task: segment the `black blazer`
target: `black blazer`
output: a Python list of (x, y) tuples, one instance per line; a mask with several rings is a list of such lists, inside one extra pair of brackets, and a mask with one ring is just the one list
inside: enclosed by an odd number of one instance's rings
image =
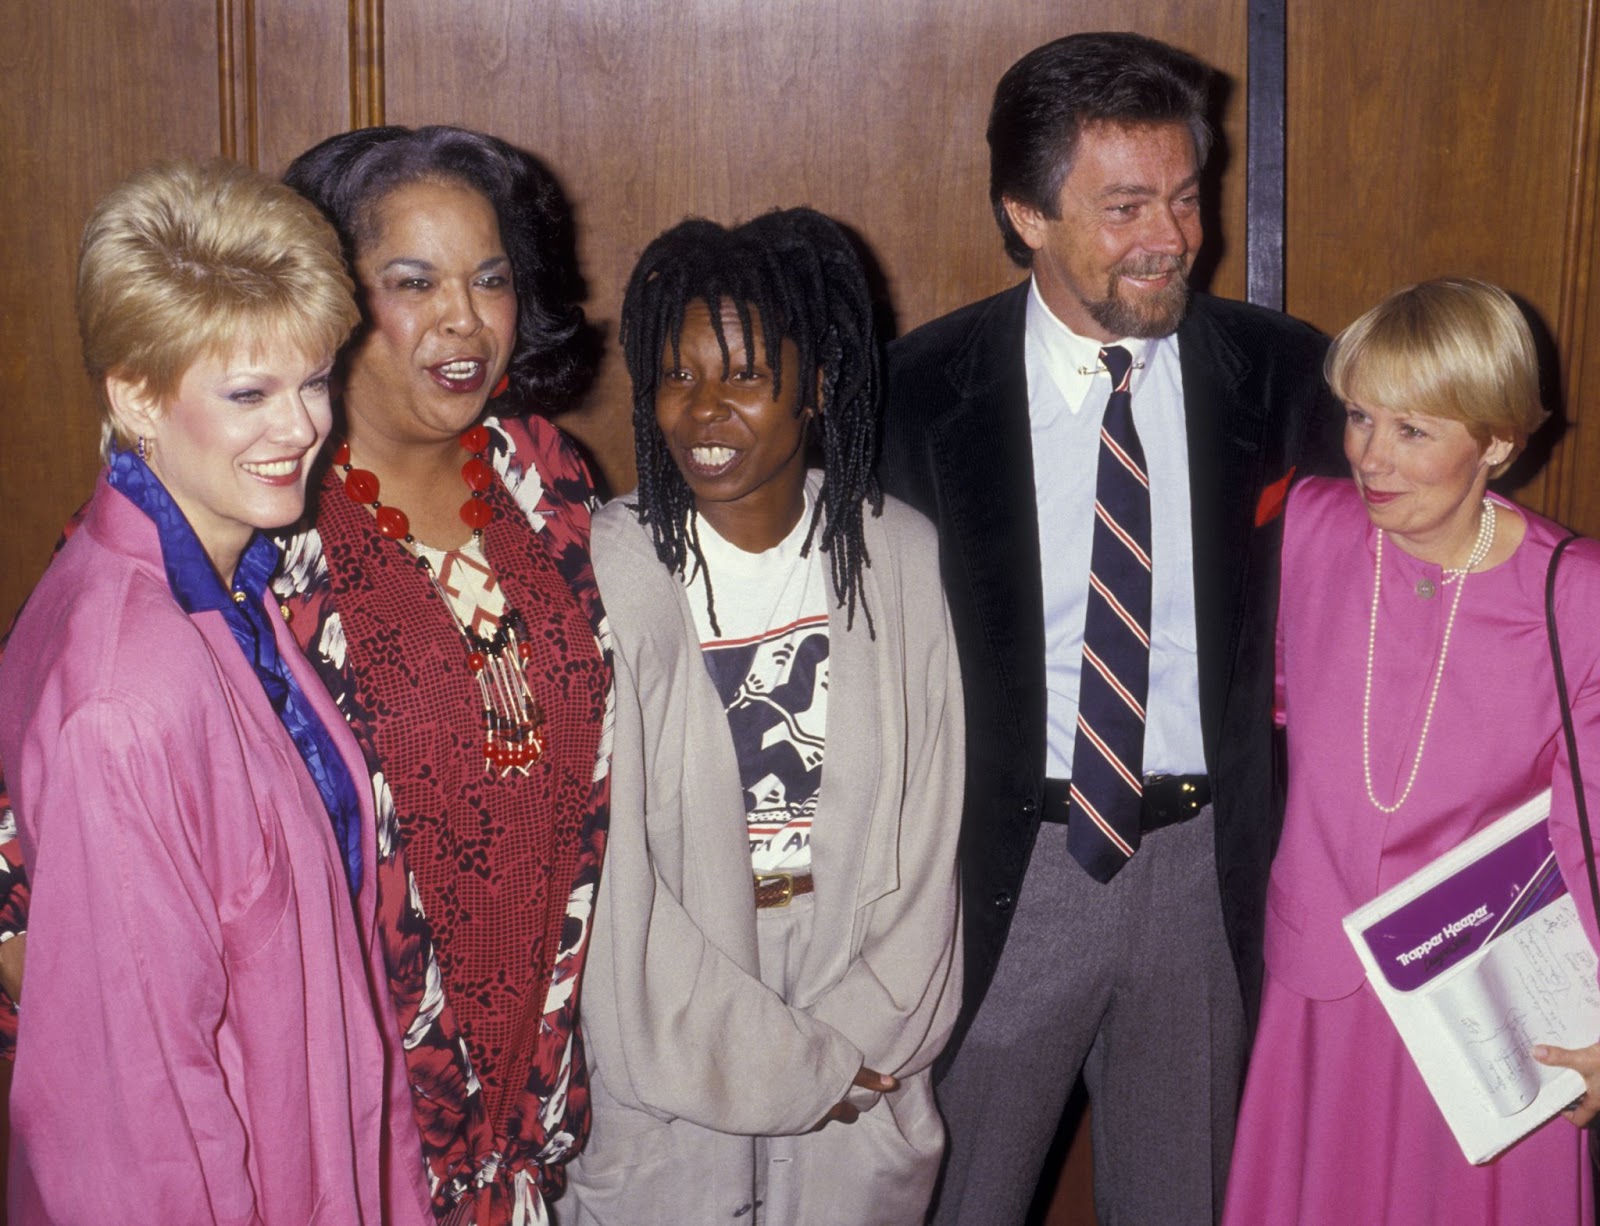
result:
[[(962, 1017), (944, 1060), (949, 1060), (989, 986), (1006, 935), (1040, 820), (1046, 729), (1042, 593), (1024, 352), (1026, 282), (918, 328), (889, 347), (888, 392), (880, 476), (885, 489), (926, 513), (938, 527), (942, 572), (960, 654), (966, 705), (967, 767), (961, 851), (965, 920), (966, 987)], [(1327, 340), (1313, 329), (1278, 313), (1197, 294), (1178, 332), (1190, 468), (1202, 732), (1215, 809), (1218, 870), (1225, 924), (1250, 1018), (1258, 1003), (1266, 878), (1282, 815), (1271, 728), (1280, 517), (1256, 526), (1291, 472), (1343, 472), (1339, 409), (1320, 376)], [(1052, 463), (1096, 465), (1092, 455), (1054, 457)]]

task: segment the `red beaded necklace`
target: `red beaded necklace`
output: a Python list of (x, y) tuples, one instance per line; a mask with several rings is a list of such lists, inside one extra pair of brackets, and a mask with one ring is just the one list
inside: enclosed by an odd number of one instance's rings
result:
[[(343, 489), (352, 501), (369, 507), (374, 512), (379, 533), (386, 538), (414, 545), (408, 517), (402, 510), (379, 502), (380, 483), (377, 475), (369, 470), (353, 467), (348, 441), (341, 441), (332, 459), (344, 471)], [(490, 441), (488, 429), (480, 424), (472, 427), (459, 436), (458, 443), (472, 455), (462, 466), (461, 474), (469, 489), (469, 497), (458, 510), (461, 518), (478, 537), (494, 517), (493, 506), (482, 498), (492, 484), (495, 472), (482, 456)]]
[[(477, 683), (482, 706), (485, 769), (502, 774), (523, 773), (543, 757), (545, 746), (545, 717), (541, 706), (530, 687), (524, 672), (532, 651), (518, 636), (526, 631), (520, 611), (507, 603), (492, 636), (485, 637), (466, 625), (410, 531), (407, 514), (379, 501), (380, 481), (372, 471), (353, 467), (348, 441), (343, 441), (335, 452), (334, 461), (344, 472), (343, 490), (352, 501), (372, 509), (379, 534), (400, 544), (412, 554), (432, 584), (466, 648), (466, 662)], [(472, 454), (460, 471), (471, 493), (458, 512), (478, 541), (496, 513), (484, 496), (494, 481), (494, 471), (483, 455), (491, 441), (488, 429), (478, 424), (459, 436), (460, 445)]]

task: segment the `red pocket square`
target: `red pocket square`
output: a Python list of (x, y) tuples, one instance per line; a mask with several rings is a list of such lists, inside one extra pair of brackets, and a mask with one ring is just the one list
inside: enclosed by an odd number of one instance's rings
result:
[(1268, 524), (1281, 515), (1285, 505), (1288, 491), (1295, 473), (1293, 465), (1283, 477), (1267, 486), (1262, 490), (1255, 513), (1255, 526), (1259, 528)]

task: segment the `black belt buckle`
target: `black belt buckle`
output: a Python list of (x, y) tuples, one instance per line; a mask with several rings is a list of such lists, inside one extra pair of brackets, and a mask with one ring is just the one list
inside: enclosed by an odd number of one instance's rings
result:
[(1155, 775), (1145, 776), (1142, 800), (1141, 832), (1146, 833), (1192, 819), (1211, 801), (1209, 780), (1203, 775)]

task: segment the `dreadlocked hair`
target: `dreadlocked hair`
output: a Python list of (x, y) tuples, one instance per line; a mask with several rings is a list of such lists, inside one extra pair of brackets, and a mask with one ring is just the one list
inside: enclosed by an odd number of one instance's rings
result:
[[(705, 581), (711, 624), (719, 635), (709, 573), (700, 543), (693, 496), (656, 422), (655, 403), (665, 352), (677, 361), (685, 313), (697, 301), (708, 307), (725, 365), (732, 360), (721, 317), (724, 303), (735, 308), (747, 356), (754, 352), (753, 329), (759, 323), (775, 399), (785, 377), (798, 379), (797, 414), (811, 408), (820, 428), (824, 478), (801, 553), (808, 554), (821, 523), (819, 546), (829, 556), (834, 593), (851, 626), (858, 602), (873, 634), (872, 616), (861, 590), (861, 572), (870, 563), (863, 536), (864, 509), (881, 514), (882, 496), (875, 473), (881, 375), (872, 304), (864, 269), (844, 231), (827, 217), (806, 207), (770, 212), (731, 229), (704, 219), (688, 219), (659, 236), (646, 248), (630, 278), (622, 307), (621, 338), (632, 384), (640, 517), (650, 528), (658, 558), (675, 574), (685, 575), (691, 558)], [(783, 341), (792, 341), (799, 356), (795, 371), (784, 372), (781, 361)]]

